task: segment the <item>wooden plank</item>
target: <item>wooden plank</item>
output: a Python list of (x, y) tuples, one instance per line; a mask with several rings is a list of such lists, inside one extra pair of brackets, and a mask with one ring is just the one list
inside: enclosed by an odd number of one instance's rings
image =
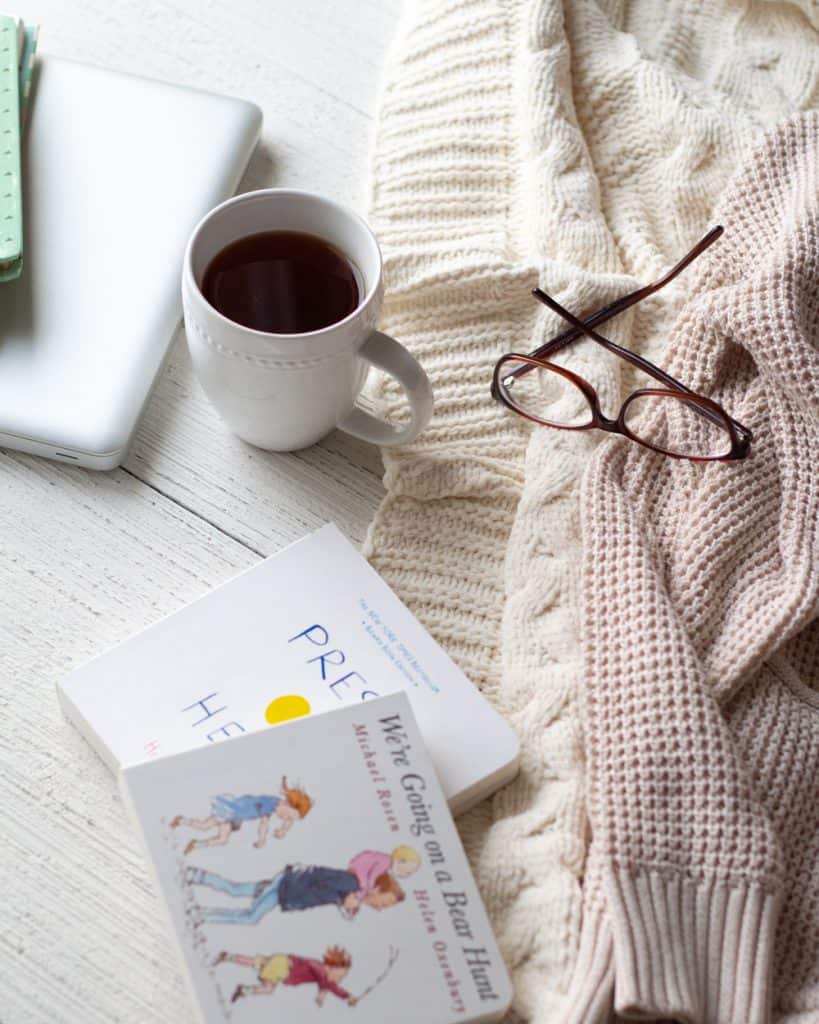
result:
[[(0, 795), (3, 809), (0, 879), (4, 900), (0, 938), (0, 1021), (18, 1024), (145, 1024), (184, 1024), (193, 1017), (134, 834), (109, 773), (60, 714), (52, 685), (71, 667), (198, 596), (266, 554), (330, 518), (358, 542), (381, 495), (378, 451), (338, 434), (305, 453), (277, 456), (250, 449), (224, 431), (193, 378), (185, 346), (177, 344), (124, 469), (103, 476), (15, 455), (0, 454)], [(265, 112), (265, 135), (242, 186), (291, 185), (326, 192), (361, 209), (366, 191), (366, 164), (379, 71), (401, 0), (349, 0), (345, 3), (236, 0), (228, 5), (205, 5), (193, 0), (152, 0), (136, 6), (128, 0), (20, 0), (17, 12), (42, 21), (42, 51), (254, 99)]]
[[(260, 7), (250, 2), (205, 7), (193, 2), (149, 3), (137, 26), (132, 4), (83, 0), (81, 14), (53, 0), (36, 9), (43, 21), (42, 49), (192, 85), (249, 97), (261, 105), (265, 118), (262, 140), (240, 189), (287, 185), (322, 191), (362, 210), (365, 201), (367, 159), (383, 56), (401, 6), (396, 0), (334, 5), (322, 0), (303, 0), (298, 6), (281, 0)], [(332, 518), (353, 541), (360, 543), (383, 493), (378, 449), (337, 433), (308, 451), (291, 455), (267, 454), (243, 444), (228, 434), (194, 379), (183, 340), (176, 348), (146, 413), (126, 465), (131, 472), (259, 552), (268, 553)]]
[(338, 432), (306, 451), (284, 454), (265, 452), (248, 445), (230, 434), (200, 388), (193, 373), (181, 330), (168, 366), (152, 398), (125, 466), (135, 475), (257, 551), (266, 555), (332, 519), (353, 542), (360, 544), (383, 493), (379, 450)]
[(21, 0), (14, 11), (42, 22), (41, 51), (204, 89), (245, 97), (261, 105), (265, 119), (262, 141), (242, 189), (279, 185), (318, 190), (362, 208), (366, 197), (368, 155), (383, 60), (401, 8), (401, 0), (349, 0), (336, 4), (323, 0), (266, 0), (236, 0), (228, 4), (204, 4), (196, 0), (149, 0), (136, 6), (131, 0), (83, 0), (70, 5), (58, 0)]
[(124, 813), (112, 776), (59, 712), (53, 684), (65, 671), (196, 597), (255, 562), (258, 556), (124, 472), (95, 474), (22, 456), (0, 454), (0, 708), (0, 805), (3, 809), (3, 837), (0, 873), (3, 909), (0, 931), (0, 1021), (23, 1022), (182, 1022), (193, 1019), (134, 831)]

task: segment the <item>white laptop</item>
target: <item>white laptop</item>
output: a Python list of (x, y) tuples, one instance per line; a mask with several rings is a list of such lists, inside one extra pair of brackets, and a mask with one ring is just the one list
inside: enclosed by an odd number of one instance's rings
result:
[(39, 60), (23, 142), (24, 264), (20, 279), (0, 285), (0, 446), (98, 469), (111, 469), (122, 461), (181, 316), (180, 283), (181, 265), (187, 236), (205, 211), (234, 193), (260, 133), (261, 113), (252, 103), (126, 75), (46, 56)]

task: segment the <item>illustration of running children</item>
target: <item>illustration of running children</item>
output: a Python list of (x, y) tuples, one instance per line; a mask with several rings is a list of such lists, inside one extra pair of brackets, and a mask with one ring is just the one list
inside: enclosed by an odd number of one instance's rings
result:
[(373, 851), (364, 851), (353, 858), (346, 869), (318, 866), (288, 865), (273, 878), (256, 882), (234, 882), (212, 872), (194, 868), (187, 868), (186, 881), (193, 885), (204, 885), (232, 896), (251, 898), (251, 903), (246, 908), (200, 908), (204, 921), (211, 923), (256, 923), (277, 906), (283, 913), (334, 904), (346, 919), (353, 919), (363, 905), (375, 910), (387, 909), (404, 900), (405, 896), (395, 877), (406, 878), (418, 869), (420, 857), (412, 847), (401, 846), (389, 854)]
[(227, 794), (214, 797), (211, 802), (211, 814), (206, 818), (189, 818), (178, 815), (171, 821), (171, 827), (175, 829), (182, 825), (202, 831), (216, 829), (216, 834), (208, 838), (191, 839), (183, 853), (188, 854), (198, 847), (222, 846), (228, 842), (232, 832), (237, 831), (245, 821), (259, 820), (257, 839), (253, 844), (258, 850), (265, 845), (270, 827), (271, 818), (275, 817), (281, 823), (274, 831), (275, 838), (282, 839), (296, 821), (305, 817), (313, 805), (313, 801), (303, 790), (289, 787), (285, 776), (282, 780), (282, 795), (244, 795), (237, 797)]
[(351, 1006), (356, 1005), (357, 998), (340, 985), (351, 969), (352, 960), (349, 953), (340, 947), (334, 946), (328, 949), (321, 960), (287, 954), (275, 954), (268, 956), (251, 956), (221, 952), (214, 962), (214, 966), (226, 963), (238, 964), (256, 970), (258, 984), (239, 984), (234, 991), (231, 1000), (232, 1004), (242, 997), (253, 995), (272, 995), (280, 984), (291, 986), (315, 984), (318, 989), (315, 1002), (322, 1007), (328, 991)]

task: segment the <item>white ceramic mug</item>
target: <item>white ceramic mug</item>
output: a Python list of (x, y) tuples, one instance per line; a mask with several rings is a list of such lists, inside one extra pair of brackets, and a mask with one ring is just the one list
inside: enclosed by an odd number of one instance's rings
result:
[[(234, 434), (256, 446), (275, 451), (295, 450), (311, 445), (337, 427), (357, 437), (381, 445), (409, 444), (426, 427), (432, 412), (432, 392), (427, 376), (409, 352), (394, 339), (377, 331), (383, 293), (381, 253), (373, 233), (360, 217), (332, 200), (302, 191), (272, 188), (240, 195), (221, 204), (200, 220), (189, 241), (184, 259), (182, 291), (186, 333), (194, 368), (207, 395)], [(297, 334), (274, 334), (251, 329), (227, 319), (204, 298), (200, 288), (207, 265), (225, 246), (254, 233), (279, 230), (304, 232), (320, 237), (342, 252), (360, 272), (364, 293), (355, 310), (342, 320), (319, 330)], [(396, 427), (355, 404), (372, 364), (390, 374), (403, 386), (410, 404), (410, 421)]]

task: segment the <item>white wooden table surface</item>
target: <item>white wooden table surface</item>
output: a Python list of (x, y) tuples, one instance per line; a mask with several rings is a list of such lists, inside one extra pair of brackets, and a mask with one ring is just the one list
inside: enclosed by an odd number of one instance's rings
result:
[[(139, 849), (110, 774), (59, 712), (53, 684), (68, 670), (191, 600), (330, 518), (359, 544), (382, 493), (378, 450), (338, 434), (302, 454), (276, 455), (255, 450), (227, 434), (194, 380), (181, 332), (124, 467), (105, 475), (0, 451), (0, 1024), (190, 1022), (193, 1017)], [(41, 21), (40, 51), (253, 99), (264, 109), (263, 137), (241, 189), (287, 184), (317, 190), (364, 209), (373, 120), (386, 51), (396, 25), (401, 0), (73, 0), (16, 0), (14, 11)]]

